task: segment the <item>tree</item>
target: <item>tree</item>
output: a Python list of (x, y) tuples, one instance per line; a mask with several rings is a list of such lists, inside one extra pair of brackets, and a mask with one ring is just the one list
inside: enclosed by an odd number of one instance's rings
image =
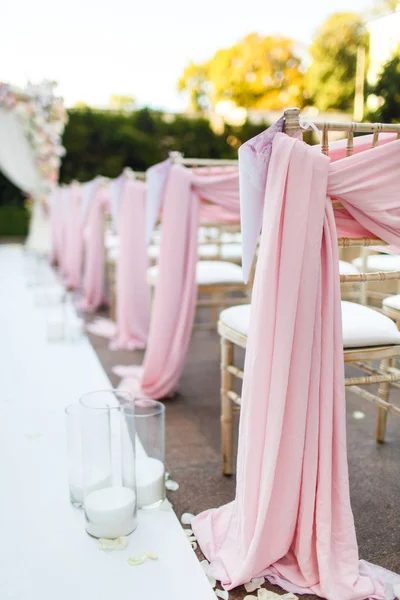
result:
[(217, 51), (210, 60), (202, 64), (189, 63), (178, 83), (178, 90), (189, 94), (191, 108), (198, 110), (215, 107), (220, 101), (230, 100), (237, 106), (256, 109), (280, 109), (286, 105), (302, 105), (303, 76), (302, 63), (296, 43), (292, 39), (281, 36), (262, 36), (253, 32), (230, 48)]
[(369, 36), (362, 17), (354, 13), (336, 13), (330, 16), (318, 30), (311, 45), (310, 50), (312, 61), (306, 76), (306, 88), (310, 97), (309, 101), (322, 111), (333, 109), (348, 111), (352, 110), (354, 100), (357, 51), (358, 47), (363, 46), (368, 52), (369, 42)]
[(109, 101), (109, 105), (111, 109), (119, 111), (124, 111), (128, 112), (133, 110), (135, 107), (135, 101), (132, 96), (118, 95), (112, 95)]
[(391, 59), (384, 65), (378, 81), (373, 91), (375, 95), (381, 98), (382, 104), (372, 116), (372, 119), (387, 123), (396, 122), (400, 122), (400, 45)]
[(396, 12), (399, 7), (400, 9), (400, 0), (377, 0), (372, 8), (371, 14), (375, 16), (384, 16), (384, 15)]

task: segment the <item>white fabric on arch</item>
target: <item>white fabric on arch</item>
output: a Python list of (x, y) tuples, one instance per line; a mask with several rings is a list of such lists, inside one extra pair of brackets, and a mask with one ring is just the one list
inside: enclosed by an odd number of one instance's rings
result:
[(33, 196), (42, 196), (48, 194), (48, 184), (41, 176), (39, 171), (35, 163), (35, 158), (18, 116), (12, 111), (8, 111), (0, 108), (0, 169), (11, 182), (24, 192)]

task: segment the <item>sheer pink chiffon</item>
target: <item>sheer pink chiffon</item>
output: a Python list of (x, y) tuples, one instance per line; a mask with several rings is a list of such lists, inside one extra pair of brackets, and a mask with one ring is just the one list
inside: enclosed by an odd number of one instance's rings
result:
[(146, 245), (146, 184), (140, 181), (125, 179), (121, 193), (121, 200), (118, 215), (118, 229), (120, 237), (120, 245), (116, 276), (116, 336), (110, 345), (114, 349), (127, 349), (144, 348), (147, 340), (150, 316), (150, 289), (146, 279), (149, 263)]
[(70, 186), (68, 210), (65, 222), (65, 255), (64, 272), (66, 280), (66, 285), (71, 289), (78, 290), (81, 284), (82, 274), (83, 246), (83, 231), (81, 213), (81, 185), (74, 183)]
[(239, 189), (237, 173), (206, 177), (196, 174), (180, 165), (173, 165), (170, 171), (164, 200), (159, 268), (147, 349), (142, 367), (115, 368), (114, 372), (125, 378), (120, 386), (149, 397), (160, 398), (167, 396), (174, 392), (183, 369), (191, 334), (194, 318), (197, 293), (196, 276), (199, 212), (199, 199), (202, 198), (218, 205), (234, 214), (239, 215)]
[(352, 600), (393, 598), (393, 591), (385, 594), (382, 569), (376, 573), (372, 565), (360, 564), (349, 495), (346, 441), (344, 376), (336, 225), (330, 198), (338, 198), (346, 207), (350, 216), (362, 229), (400, 247), (400, 140), (332, 162), (318, 151), (279, 132), (274, 139), (268, 180), (266, 184), (262, 233), (253, 294), (245, 364), (239, 437), (236, 497), (230, 504), (200, 513), (191, 524), (202, 550), (211, 563), (211, 573), (229, 590), (260, 575), (294, 593), (313, 593), (329, 600)]
[(85, 239), (85, 254), (83, 278), (83, 297), (79, 304), (80, 309), (87, 312), (93, 312), (102, 304), (106, 302), (104, 286), (104, 256), (105, 258), (104, 239), (105, 213), (108, 207), (108, 193), (107, 188), (103, 185), (101, 185), (94, 191), (93, 196), (90, 200), (85, 228), (86, 232)]

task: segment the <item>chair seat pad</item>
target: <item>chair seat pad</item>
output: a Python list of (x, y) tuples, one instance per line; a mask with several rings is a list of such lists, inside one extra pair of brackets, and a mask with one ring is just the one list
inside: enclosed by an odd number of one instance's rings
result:
[(119, 256), (120, 249), (118, 245), (116, 246), (110, 247), (107, 251), (107, 258), (108, 262), (117, 262), (117, 260)]
[(148, 248), (148, 254), (149, 258), (153, 259), (158, 258), (158, 257), (160, 253), (160, 245), (150, 245)]
[(400, 312), (400, 294), (396, 295), (385, 298), (382, 303), (383, 305), (395, 310), (399, 310)]
[(341, 275), (358, 274), (359, 274), (359, 272), (358, 268), (351, 263), (340, 260), (339, 261), (339, 272)]
[[(365, 306), (343, 300), (341, 304), (342, 312), (343, 344), (345, 348), (361, 348), (375, 346), (400, 344), (400, 334), (394, 322), (384, 315), (372, 309)], [(241, 305), (228, 308), (221, 312), (220, 317), (220, 321), (226, 326), (243, 335), (247, 335), (249, 326), (250, 314), (250, 305)]]
[[(222, 261), (200, 261), (197, 263), (196, 280), (198, 285), (206, 285), (233, 284), (238, 285), (243, 284), (242, 272), (241, 267), (233, 263)], [(158, 265), (149, 268), (147, 278), (149, 284), (154, 286), (157, 279), (158, 273)]]
[(105, 248), (107, 249), (111, 249), (117, 247), (119, 247), (120, 241), (120, 239), (118, 235), (107, 232), (105, 236)]
[(225, 260), (234, 259), (241, 259), (242, 252), (240, 244), (229, 243), (227, 244), (223, 244), (219, 246), (216, 244), (203, 244), (199, 246), (199, 255), (201, 258), (214, 257), (219, 256)]
[[(378, 254), (376, 255), (369, 255), (367, 258), (367, 267), (369, 272), (382, 272), (395, 271), (400, 270), (400, 255)], [(358, 257), (352, 261), (352, 264), (358, 268), (358, 269), (362, 269), (362, 258)]]

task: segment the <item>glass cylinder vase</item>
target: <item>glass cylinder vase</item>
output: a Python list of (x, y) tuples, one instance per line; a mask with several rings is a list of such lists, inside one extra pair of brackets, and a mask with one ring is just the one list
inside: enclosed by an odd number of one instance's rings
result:
[(82, 441), (83, 487), (84, 507), (87, 532), (94, 537), (114, 539), (130, 534), (137, 526), (137, 507), (135, 469), (135, 408), (133, 400), (129, 393), (116, 390), (107, 390), (87, 394), (81, 398), (82, 414)]
[(162, 503), (165, 498), (165, 405), (155, 400), (147, 398), (136, 398), (135, 403), (136, 445), (136, 479), (138, 508), (153, 508)]

